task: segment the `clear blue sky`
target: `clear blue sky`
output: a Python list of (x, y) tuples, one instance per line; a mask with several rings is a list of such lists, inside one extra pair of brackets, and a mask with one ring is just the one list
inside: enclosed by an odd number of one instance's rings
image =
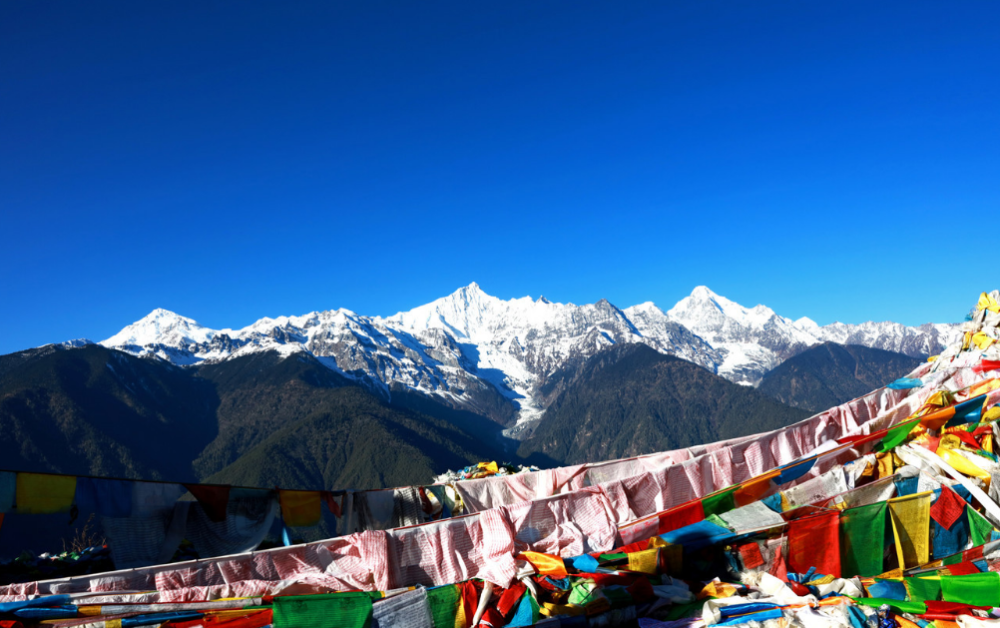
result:
[(0, 353), (75, 337), (103, 338), (160, 306), (214, 327), (243, 326), (260, 317), (345, 307), (364, 314), (389, 314), (429, 301), (472, 281), (501, 298), (529, 295), (579, 303), (605, 298), (623, 307), (651, 299), (666, 309), (700, 283), (748, 306), (763, 302), (787, 317), (810, 316), (820, 323), (891, 319), (909, 324), (960, 320), (981, 290), (1000, 286), (994, 259), (1000, 182), (1000, 5), (981, 2), (751, 2), (471, 2), (4, 2), (0, 11)]

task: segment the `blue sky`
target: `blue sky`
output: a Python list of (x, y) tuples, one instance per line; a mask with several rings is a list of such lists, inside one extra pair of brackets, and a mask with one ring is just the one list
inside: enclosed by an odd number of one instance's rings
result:
[(1000, 170), (1000, 50), (996, 36), (1000, 6), (990, 3), (890, 2), (309, 3), (235, 2), (2, 3), (0, 19), (0, 353), (75, 337), (103, 338), (160, 306), (214, 327), (243, 326), (258, 318), (341, 307), (367, 314), (390, 314), (432, 300), (472, 281), (503, 299), (529, 295), (579, 303), (605, 298), (623, 307), (651, 299), (666, 309), (700, 283), (747, 306), (763, 302), (787, 317), (809, 316), (820, 323), (891, 319), (909, 324), (960, 320), (981, 290), (999, 287), (991, 262)]

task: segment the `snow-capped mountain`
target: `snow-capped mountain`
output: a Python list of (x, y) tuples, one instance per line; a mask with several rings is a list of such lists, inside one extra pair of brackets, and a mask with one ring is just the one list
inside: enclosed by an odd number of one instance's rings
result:
[(515, 414), (519, 425), (538, 419), (549, 401), (539, 392), (547, 377), (616, 343), (642, 342), (663, 353), (685, 358), (738, 383), (755, 385), (764, 374), (792, 355), (823, 341), (858, 344), (918, 355), (933, 353), (956, 337), (958, 325), (925, 325), (913, 328), (893, 323), (835, 324), (821, 327), (806, 317), (793, 322), (762, 305), (748, 309), (700, 286), (666, 312), (648, 302), (622, 310), (605, 300), (583, 305), (554, 303), (542, 297), (504, 300), (487, 294), (475, 282), (445, 297), (391, 317), (371, 317), (340, 309), (290, 317), (264, 318), (243, 329), (210, 330), (187, 318), (159, 308), (100, 344), (137, 355), (155, 357), (181, 365), (220, 361), (270, 349), (287, 356), (308, 352), (330, 368), (387, 396), (398, 387), (434, 396), (456, 407), (473, 410), (507, 425)]

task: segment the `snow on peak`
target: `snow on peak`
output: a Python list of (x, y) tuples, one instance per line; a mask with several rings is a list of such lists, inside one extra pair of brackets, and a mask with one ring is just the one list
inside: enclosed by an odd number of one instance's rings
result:
[(817, 323), (808, 317), (801, 317), (793, 322), (795, 327), (813, 335), (818, 336), (821, 328)]
[(115, 346), (132, 345), (144, 346), (151, 344), (171, 344), (207, 342), (215, 335), (215, 331), (198, 325), (193, 319), (187, 318), (165, 309), (157, 308), (141, 319), (123, 329), (117, 334), (99, 343), (109, 347)]

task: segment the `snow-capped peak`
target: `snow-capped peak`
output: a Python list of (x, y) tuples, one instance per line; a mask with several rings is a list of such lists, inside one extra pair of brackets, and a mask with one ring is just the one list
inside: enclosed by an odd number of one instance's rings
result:
[(821, 328), (817, 323), (808, 317), (804, 316), (794, 321), (794, 325), (795, 327), (813, 335), (819, 335)]
[(154, 344), (164, 344), (169, 345), (206, 342), (216, 335), (215, 331), (198, 325), (193, 319), (187, 318), (165, 309), (157, 308), (141, 319), (132, 324), (127, 326), (118, 333), (99, 343), (107, 347), (130, 345), (142, 346)]

